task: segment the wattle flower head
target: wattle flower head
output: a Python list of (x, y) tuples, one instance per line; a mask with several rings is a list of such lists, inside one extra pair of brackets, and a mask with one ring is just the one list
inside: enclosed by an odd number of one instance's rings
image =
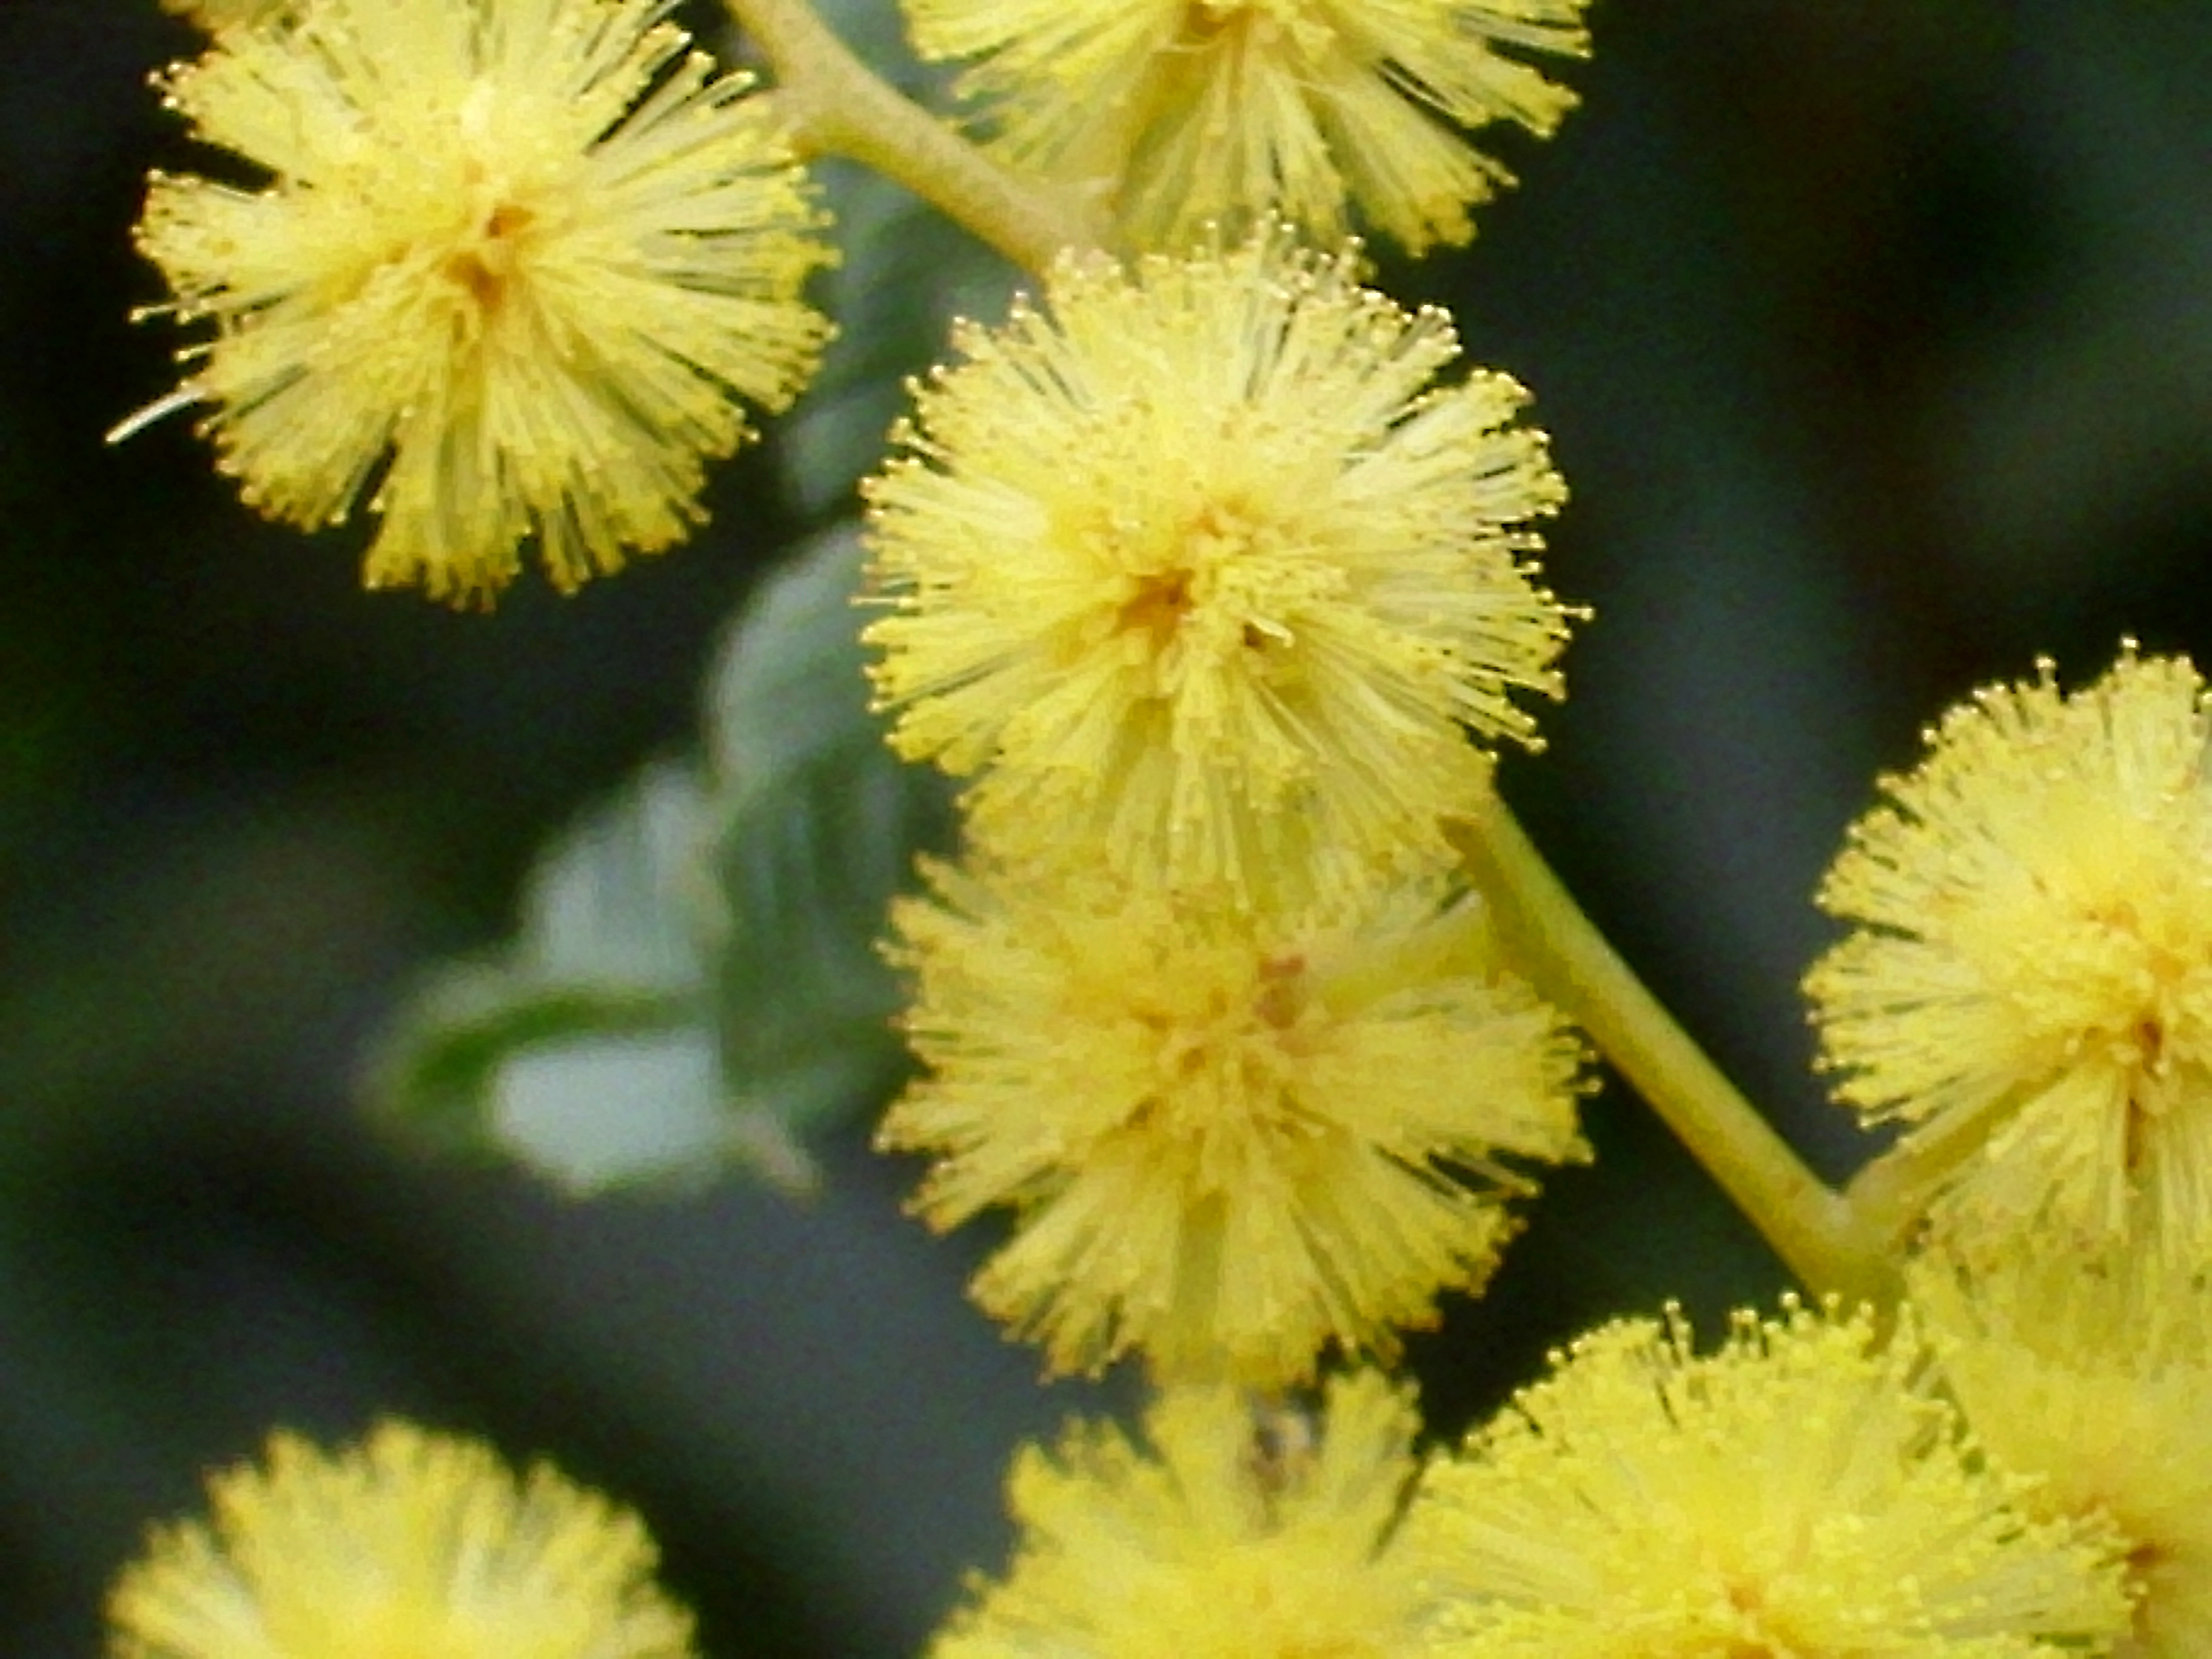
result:
[(1427, 1651), (1418, 1636), (1421, 1590), (1387, 1542), (1415, 1468), (1409, 1444), (1418, 1423), (1410, 1399), (1372, 1372), (1336, 1379), (1314, 1421), (1285, 1411), (1258, 1415), (1233, 1389), (1201, 1387), (1170, 1391), (1146, 1414), (1150, 1455), (1110, 1425), (1077, 1425), (1052, 1451), (1024, 1447), (1009, 1480), (1009, 1505), (1020, 1530), (1014, 1561), (1001, 1581), (973, 1580), (969, 1601), (928, 1650), (927, 1659), (1410, 1659)]
[(2212, 1249), (2212, 695), (2187, 660), (2126, 653), (2105, 678), (2069, 695), (2046, 664), (2035, 681), (1986, 690), (1943, 718), (1914, 771), (1884, 781), (1885, 801), (1858, 823), (1821, 889), (1820, 903), (1854, 927), (1806, 980), (1838, 1097), (1870, 1119), (1911, 1126), (1902, 1150), (1934, 1174), (1934, 1215), (1948, 1232), (2002, 1242), (2052, 1228), (2091, 1248), (2129, 1237), (2183, 1261), (2202, 1262)]
[(147, 1553), (120, 1576), (107, 1601), (114, 1659), (691, 1659), (691, 1620), (653, 1586), (654, 1548), (638, 1519), (541, 1466), (518, 1480), (485, 1446), (386, 1422), (357, 1446), (326, 1453), (289, 1434), (273, 1437), (264, 1463), (227, 1469), (210, 1479), (211, 1517), (157, 1528)]
[(973, 1290), (984, 1309), (1042, 1343), (1054, 1370), (1091, 1370), (1135, 1350), (1163, 1381), (1218, 1378), (1273, 1388), (1308, 1376), (1325, 1346), (1391, 1354), (1398, 1326), (1430, 1323), (1440, 1290), (1480, 1286), (1516, 1225), (1505, 1202), (1531, 1184), (1516, 1164), (1585, 1158), (1575, 1111), (1580, 1048), (1556, 1015), (1498, 967), (1470, 903), (1442, 909), (1427, 884), (1344, 911), (1274, 915), (1081, 876), (938, 869), (933, 896), (896, 906), (896, 957), (917, 981), (906, 1029), (927, 1072), (890, 1109), (881, 1141), (935, 1159), (915, 1206), (940, 1229), (1001, 1205), (1016, 1212), (1015, 1235), (984, 1265)]
[(1534, 524), (1565, 498), (1541, 434), (1519, 422), (1527, 394), (1499, 374), (1431, 384), (1457, 344), (1441, 312), (1408, 313), (1356, 282), (1352, 256), (1301, 252), (1277, 226), (1224, 252), (1063, 264), (1048, 289), (1050, 313), (1021, 309), (1001, 331), (964, 330), (959, 362), (922, 386), (902, 451), (870, 489), (875, 585), (890, 611), (869, 625), (876, 684), (902, 752), (977, 778), (969, 806), (983, 834), (1030, 857), (1066, 845), (1137, 878), (1302, 897), (1453, 861), (1438, 820), (1468, 810), (1488, 786), (1489, 760), (1469, 739), (1534, 741), (1520, 693), (1554, 696), (1569, 612), (1533, 580)]
[(1792, 1304), (1775, 1321), (1740, 1314), (1719, 1350), (1698, 1356), (1682, 1319), (1619, 1321), (1585, 1337), (1452, 1458), (1428, 1467), (1397, 1543), (1440, 1597), (1435, 1659), (1714, 1659), (1737, 1655), (1901, 1659), (2030, 1659), (2063, 1650), (2104, 1651), (2129, 1626), (2117, 1540), (2102, 1522), (2034, 1519), (2022, 1505), (2033, 1483), (1989, 1463), (1930, 1385), (1909, 1321), (1885, 1348), (1870, 1316), (1826, 1316)]
[(1547, 137), (1577, 100), (1526, 59), (1531, 56), (1584, 56), (1583, 0), (903, 0), (917, 48), (926, 58), (974, 60), (957, 82), (1011, 165), (1103, 196), (1123, 235), (1136, 246), (1176, 247), (1211, 222), (1240, 223), (1270, 210), (1328, 240), (1343, 235), (1352, 210), (1411, 251), (1470, 239), (1470, 211), (1513, 180), (1503, 165), (1468, 146), (1462, 131), (1507, 121)]
[(2009, 1467), (2041, 1479), (2027, 1500), (2036, 1515), (2110, 1522), (2117, 1528), (2137, 1601), (2133, 1633), (2112, 1650), (2116, 1659), (2187, 1659), (2212, 1651), (2212, 1286), (2199, 1265), (2184, 1267), (2148, 1254), (2121, 1251), (2088, 1256), (2020, 1243), (1972, 1264), (1938, 1253), (1919, 1259), (1911, 1282), (1946, 1383), (1983, 1443)]
[(704, 459), (729, 453), (749, 432), (738, 398), (780, 409), (805, 385), (829, 328), (799, 297), (806, 275), (830, 259), (808, 189), (771, 117), (665, 21), (660, 0), (316, 0), (280, 27), (223, 30), (205, 57), (167, 76), (167, 99), (206, 143), (233, 153), (266, 179), (252, 190), (197, 177), (155, 177), (137, 238), (176, 295), (162, 310), (213, 324), (213, 338), (186, 351), (184, 385), (122, 427), (194, 404), (248, 502), (270, 516), (312, 528), (344, 520), (364, 499), (379, 524), (365, 569), (370, 586), (416, 584), (456, 603), (485, 601), (512, 579), (531, 540), (561, 589), (683, 538), (696, 521)]

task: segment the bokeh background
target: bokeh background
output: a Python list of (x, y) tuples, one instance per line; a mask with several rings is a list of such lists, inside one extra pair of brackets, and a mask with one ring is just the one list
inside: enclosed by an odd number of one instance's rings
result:
[[(513, 1170), (442, 1165), (371, 1132), (353, 1104), (361, 1048), (426, 963), (498, 939), (540, 842), (647, 757), (684, 752), (716, 629), (775, 550), (812, 526), (767, 451), (717, 474), (709, 534), (565, 603), (526, 583), (488, 617), (356, 588), (357, 535), (307, 538), (253, 520), (179, 420), (110, 450), (100, 434), (170, 383), (170, 333), (126, 319), (156, 291), (127, 243), (145, 168), (191, 160), (144, 79), (191, 39), (146, 0), (0, 0), (0, 1650), (33, 1659), (95, 1652), (101, 1587), (154, 1517), (194, 1507), (202, 1469), (250, 1454), (276, 1424), (335, 1438), (396, 1411), (557, 1461), (647, 1512), (712, 1654), (885, 1659), (915, 1651), (970, 1564), (999, 1559), (999, 1472), (1013, 1443), (1121, 1396), (1036, 1379), (959, 1295), (976, 1243), (932, 1242), (896, 1210), (909, 1171), (872, 1158), (858, 1121), (826, 1142), (827, 1188), (804, 1205), (752, 1187), (576, 1207)], [(2179, 0), (1598, 0), (1583, 106), (1555, 143), (1500, 145), (1524, 177), (1467, 255), (1387, 272), (1395, 292), (1453, 305), (1474, 356), (1525, 378), (1576, 493), (1548, 560), (1554, 585), (1597, 613), (1575, 644), (1547, 756), (1508, 763), (1505, 787), (1589, 904), (1717, 1056), (1828, 1172), (1861, 1152), (1811, 1079), (1796, 980), (1827, 935), (1806, 897), (1879, 769), (1910, 763), (1922, 724), (1974, 684), (2056, 657), (2070, 682), (2100, 672), (2124, 633), (2156, 649), (2212, 647), (2212, 9)], [(1556, 1181), (1492, 1291), (1414, 1346), (1437, 1432), (1462, 1427), (1582, 1322), (1677, 1295), (1704, 1316), (1779, 1287), (1774, 1264), (1618, 1086), (1591, 1106), (1601, 1163)]]

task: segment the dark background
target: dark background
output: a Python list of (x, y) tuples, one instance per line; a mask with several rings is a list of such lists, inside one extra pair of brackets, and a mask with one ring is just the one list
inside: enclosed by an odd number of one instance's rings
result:
[[(436, 1166), (380, 1142), (349, 1104), (358, 1048), (422, 963), (496, 938), (540, 838), (647, 755), (681, 749), (714, 631), (762, 562), (803, 527), (762, 455), (718, 473), (710, 534), (565, 603), (526, 583), (488, 618), (356, 589), (357, 538), (272, 530), (242, 510), (179, 420), (110, 451), (99, 434), (171, 383), (171, 331), (125, 320), (156, 289), (127, 246), (145, 167), (189, 160), (143, 78), (191, 38), (144, 0), (0, 0), (0, 1650), (35, 1659), (94, 1651), (100, 1588), (155, 1517), (196, 1506), (201, 1468), (252, 1453), (279, 1423), (335, 1438), (396, 1411), (557, 1461), (645, 1510), (714, 1655), (885, 1656), (913, 1651), (970, 1562), (996, 1559), (998, 1472), (1012, 1442), (1097, 1400), (1035, 1375), (959, 1298), (971, 1244), (935, 1244), (896, 1212), (907, 1172), (869, 1158), (858, 1125), (829, 1149), (830, 1189), (806, 1206), (744, 1187), (686, 1200), (570, 1207), (514, 1174)], [(2190, 0), (1985, 4), (1972, 0), (1599, 0), (1583, 106), (1553, 144), (1503, 143), (1524, 178), (1470, 254), (1386, 274), (1394, 292), (1451, 303), (1475, 356), (1524, 377), (1576, 493), (1548, 560), (1554, 585), (1598, 611), (1575, 644), (1547, 757), (1508, 763), (1506, 788), (1624, 949), (1826, 1171), (1858, 1156), (1846, 1123), (1811, 1085), (1795, 981), (1826, 934), (1806, 897), (1878, 769), (1910, 763), (1922, 724), (1972, 685), (2055, 656), (2070, 684), (2100, 672), (2124, 632), (2157, 649), (2212, 642), (2212, 9)], [(1781, 1282), (1759, 1247), (1617, 1088), (1591, 1108), (1604, 1161), (1557, 1182), (1492, 1294), (1415, 1345), (1436, 1428), (1460, 1427), (1582, 1321), (1677, 1293), (1705, 1316)]]

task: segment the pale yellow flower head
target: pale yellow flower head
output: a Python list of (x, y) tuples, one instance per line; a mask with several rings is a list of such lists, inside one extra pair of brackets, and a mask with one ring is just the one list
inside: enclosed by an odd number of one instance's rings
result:
[(1914, 1125), (1905, 1149), (1938, 1176), (1936, 1218), (1947, 1230), (2002, 1240), (2051, 1226), (2091, 1243), (2128, 1237), (2198, 1261), (2212, 1250), (2212, 803), (2206, 687), (2187, 660), (2128, 653), (2104, 678), (2069, 696), (2045, 664), (2034, 682), (1988, 689), (1944, 717), (1916, 770), (1883, 781), (1887, 800), (1859, 822), (1820, 890), (1820, 903), (1856, 929), (1815, 966), (1807, 981), (1838, 1097), (1869, 1118)]
[(514, 576), (530, 539), (562, 589), (681, 539), (696, 521), (704, 459), (729, 453), (748, 432), (738, 398), (779, 409), (808, 378), (829, 327), (799, 296), (807, 274), (830, 259), (809, 191), (769, 116), (665, 21), (659, 0), (318, 0), (283, 28), (225, 31), (205, 57), (166, 77), (169, 98), (200, 137), (266, 172), (260, 189), (156, 175), (138, 242), (168, 280), (179, 318), (214, 323), (178, 392), (130, 422), (193, 404), (249, 502), (270, 516), (312, 527), (343, 520), (364, 495), (380, 521), (365, 572), (370, 586), (414, 584), (458, 603), (486, 600)]
[(2117, 1525), (2139, 1598), (2134, 1634), (2113, 1650), (2117, 1659), (2197, 1659), (2212, 1652), (2212, 1291), (2203, 1264), (2184, 1268), (2141, 1253), (2090, 1258), (2025, 1238), (2002, 1258), (1969, 1267), (1939, 1255), (1920, 1260), (1911, 1281), (1946, 1378), (1980, 1441), (2010, 1467), (2043, 1478), (2027, 1500), (2037, 1514), (2109, 1518)]
[(1583, 0), (903, 0), (917, 50), (932, 59), (975, 59), (957, 82), (1012, 166), (1103, 197), (1123, 237), (1136, 246), (1176, 247), (1210, 222), (1242, 222), (1270, 210), (1330, 240), (1345, 234), (1352, 211), (1413, 252), (1471, 238), (1470, 210), (1513, 180), (1504, 166), (1469, 147), (1460, 131), (1508, 121), (1548, 136), (1577, 100), (1523, 58), (1587, 54)]
[(1440, 1659), (2018, 1659), (2080, 1647), (2099, 1653), (2128, 1626), (2116, 1541), (2098, 1524), (2029, 1518), (2021, 1504), (2029, 1484), (1981, 1458), (1923, 1376), (1909, 1322), (1891, 1347), (1879, 1346), (1871, 1317), (1823, 1316), (1789, 1304), (1778, 1320), (1739, 1315), (1720, 1350), (1698, 1357), (1682, 1319), (1620, 1321), (1587, 1336), (1461, 1451), (1426, 1470), (1398, 1543), (1443, 1603), (1433, 1652)]
[(964, 329), (957, 341), (964, 360), (922, 386), (902, 451), (870, 488), (875, 584), (893, 610), (866, 629), (901, 752), (981, 778), (969, 796), (975, 819), (1001, 845), (1073, 846), (1139, 877), (1289, 893), (1363, 884), (1383, 872), (1449, 863), (1437, 819), (1468, 809), (1487, 786), (1487, 761), (1467, 738), (1533, 739), (1519, 692), (1554, 696), (1568, 613), (1531, 579), (1532, 523), (1565, 496), (1540, 434), (1518, 423), (1526, 394), (1498, 374), (1431, 386), (1457, 348), (1449, 320), (1435, 310), (1410, 314), (1356, 282), (1352, 255), (1300, 252), (1278, 226), (1231, 249), (1121, 267), (1105, 260), (1063, 264), (1049, 286), (1050, 315), (1023, 308), (1003, 330)]
[(638, 1519), (541, 1466), (518, 1480), (485, 1446), (387, 1422), (355, 1448), (327, 1454), (288, 1434), (272, 1438), (264, 1464), (236, 1467), (210, 1478), (211, 1518), (156, 1528), (149, 1553), (124, 1572), (108, 1598), (113, 1659), (690, 1659), (692, 1621), (652, 1583), (656, 1552)]
[(928, 1659), (1408, 1659), (1426, 1650), (1418, 1639), (1419, 1589), (1386, 1543), (1415, 1467), (1408, 1447), (1417, 1423), (1410, 1398), (1378, 1375), (1361, 1373), (1332, 1381), (1319, 1422), (1279, 1412), (1260, 1419), (1232, 1389), (1197, 1387), (1167, 1393), (1146, 1414), (1150, 1456), (1109, 1425), (1076, 1425), (1053, 1453), (1025, 1447), (1009, 1479), (1009, 1504), (1020, 1532), (1012, 1564), (1001, 1582), (972, 1581), (969, 1601), (927, 1650)]
[(1504, 1161), (1586, 1157), (1575, 1125), (1578, 1047), (1552, 1011), (1495, 968), (1468, 907), (1439, 912), (1434, 888), (1419, 887), (1353, 911), (1279, 918), (1093, 878), (936, 870), (934, 895), (896, 907), (896, 956), (918, 981), (906, 1028), (927, 1072), (891, 1109), (881, 1141), (936, 1158), (915, 1204), (940, 1229), (999, 1205), (1017, 1212), (1016, 1233), (983, 1267), (973, 1288), (986, 1310), (1042, 1344), (1053, 1370), (1092, 1370), (1133, 1349), (1165, 1380), (1225, 1377), (1266, 1388), (1308, 1376), (1325, 1345), (1390, 1354), (1397, 1326), (1430, 1322), (1438, 1291), (1480, 1285), (1513, 1226), (1504, 1201), (1528, 1183)]

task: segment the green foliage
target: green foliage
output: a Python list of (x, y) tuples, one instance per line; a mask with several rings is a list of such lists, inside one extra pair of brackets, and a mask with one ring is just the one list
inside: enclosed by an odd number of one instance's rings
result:
[(950, 792), (941, 777), (898, 763), (867, 704), (853, 599), (861, 562), (857, 535), (847, 526), (817, 538), (769, 580), (730, 631), (711, 676), (702, 761), (656, 763), (549, 846), (528, 884), (516, 938), (492, 959), (450, 965), (434, 974), (397, 1023), (373, 1072), (373, 1101), (386, 1118), (434, 1148), (514, 1158), (574, 1193), (698, 1184), (734, 1167), (800, 1191), (816, 1179), (804, 1135), (875, 1103), (899, 1076), (902, 1052), (890, 1024), (898, 988), (874, 948), (889, 898), (906, 880), (915, 851), (950, 841)]
[(847, 501), (856, 481), (874, 470), (884, 453), (887, 432), (909, 401), (904, 383), (941, 356), (945, 332), (955, 317), (998, 318), (1015, 283), (1012, 267), (974, 237), (881, 176), (848, 163), (818, 164), (835, 216), (841, 263), (817, 291), (839, 329), (813, 386), (777, 428), (778, 445), (801, 507), (815, 516), (836, 510)]

